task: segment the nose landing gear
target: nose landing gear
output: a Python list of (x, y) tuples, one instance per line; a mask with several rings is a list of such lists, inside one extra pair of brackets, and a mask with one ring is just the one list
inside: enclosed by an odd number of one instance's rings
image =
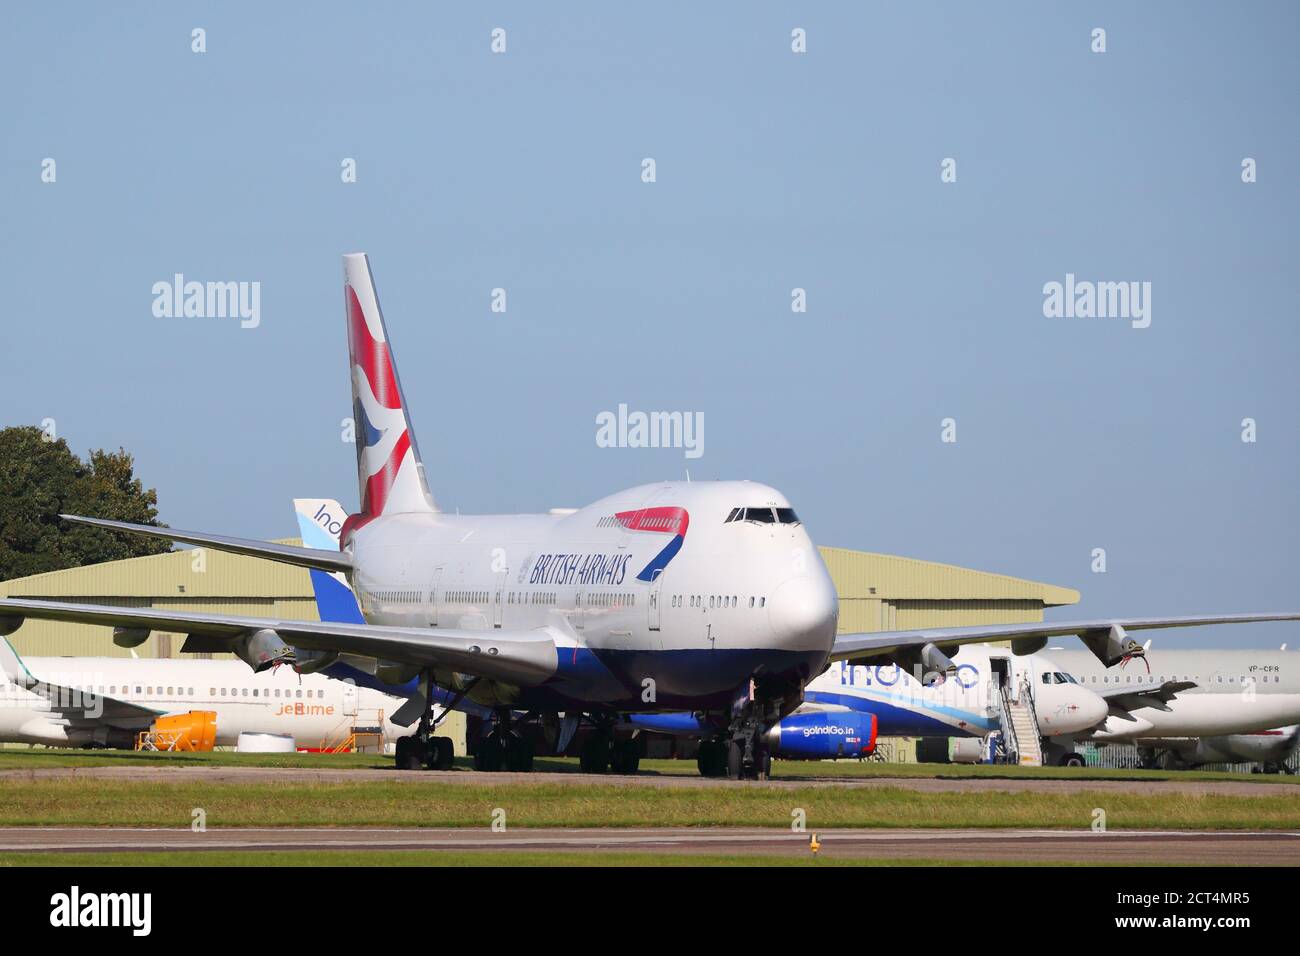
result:
[[(736, 700), (732, 707), (732, 718), (725, 738), (713, 745), (725, 747), (725, 775), (731, 779), (765, 780), (770, 778), (772, 759), (767, 740), (768, 731), (783, 715), (799, 703), (784, 696), (773, 698), (759, 695), (752, 680), (745, 695)], [(717, 753), (710, 748), (709, 769), (716, 769)], [(713, 774), (705, 773), (705, 760), (701, 756), (701, 773), (708, 776)]]

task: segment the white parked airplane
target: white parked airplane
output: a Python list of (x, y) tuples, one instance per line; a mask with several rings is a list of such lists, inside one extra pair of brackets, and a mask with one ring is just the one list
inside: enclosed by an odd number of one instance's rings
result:
[(332, 551), (73, 516), (69, 520), (346, 574), (358, 598), (364, 622), (316, 622), (14, 599), (0, 600), (0, 632), (9, 633), (29, 617), (111, 625), (119, 645), (139, 644), (155, 629), (189, 634), (184, 651), (232, 650), (257, 671), (282, 661), (317, 670), (347, 654), (366, 659), (376, 676), (395, 686), (419, 676), (425, 689), (407, 702), (421, 713), (417, 734), (397, 746), (398, 766), (437, 765), (448, 739), (431, 737), (431, 705), (438, 686), (496, 711), (496, 729), (476, 755), (482, 768), (531, 766), (531, 744), (511, 729), (515, 713), (585, 715), (607, 747), (583, 763), (589, 769), (634, 766), (634, 751), (613, 744), (612, 729), (620, 714), (694, 710), (717, 716), (724, 729), (717, 740), (733, 777), (760, 775), (767, 768), (769, 735), (801, 704), (805, 686), (835, 660), (890, 664), (956, 673), (949, 655), (962, 644), (1012, 639), (1019, 653), (1038, 651), (1050, 637), (1075, 634), (1108, 666), (1143, 651), (1127, 630), (1300, 618), (1300, 612), (1136, 618), (837, 634), (838, 601), (829, 574), (789, 501), (773, 487), (747, 481), (665, 482), (631, 488), (565, 514), (468, 516), (438, 511), (428, 487), (365, 255), (344, 256), (345, 293), (361, 507), (341, 528), (342, 550)]
[(241, 732), (291, 735), (300, 747), (316, 747), (327, 741), (338, 741), (356, 724), (380, 725), (386, 744), (411, 732), (388, 719), (402, 702), (381, 692), (316, 675), (299, 675), (287, 667), (256, 675), (239, 660), (153, 660), (118, 658), (20, 658), (6, 639), (0, 637), (0, 741), (76, 747), (90, 746), (133, 747), (137, 736), (162, 716), (201, 711), (216, 712), (216, 745), (236, 745)]
[(1246, 763), (1257, 764), (1256, 772), (1273, 773), (1294, 773), (1287, 763), (1300, 746), (1300, 724), (1251, 733), (1184, 739), (1172, 738), (1137, 739), (1138, 749), (1145, 765), (1174, 769), (1192, 768), (1213, 763)]
[[(1082, 686), (1099, 694), (1111, 704), (1111, 714), (1091, 739), (1101, 742), (1135, 743), (1149, 763), (1172, 766), (1219, 762), (1258, 762), (1281, 765), (1294, 750), (1300, 737), (1293, 725), (1300, 724), (1300, 666), (1295, 653), (1282, 650), (1163, 650), (1149, 656), (1153, 673), (1135, 668), (1105, 669), (1087, 654), (1055, 648), (1044, 655), (1060, 670), (1074, 675)], [(1162, 706), (1149, 706), (1135, 712), (1122, 708), (1132, 695), (1156, 691), (1163, 686), (1167, 696)]]

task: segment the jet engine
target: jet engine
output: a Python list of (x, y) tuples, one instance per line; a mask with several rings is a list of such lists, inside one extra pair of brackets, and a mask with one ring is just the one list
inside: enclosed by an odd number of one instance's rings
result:
[(339, 652), (310, 650), (294, 647), (293, 651), (295, 663), (294, 668), (298, 674), (308, 674), (315, 673), (335, 663), (339, 658)]
[(776, 724), (768, 731), (768, 743), (773, 755), (789, 759), (833, 759), (839, 757), (855, 758), (869, 755), (875, 751), (877, 732), (877, 720), (875, 714), (844, 712), (817, 712), (789, 715)]
[(289, 645), (273, 629), (264, 629), (236, 638), (230, 649), (257, 673), (261, 672), (277, 664), (294, 662), (294, 649)]
[(137, 627), (113, 627), (112, 642), (119, 647), (126, 648), (134, 648), (146, 642), (151, 634), (150, 629)]

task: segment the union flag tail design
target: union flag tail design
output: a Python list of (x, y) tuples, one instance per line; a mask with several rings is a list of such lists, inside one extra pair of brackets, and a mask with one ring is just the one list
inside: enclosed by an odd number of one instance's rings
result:
[(375, 290), (367, 256), (361, 253), (344, 255), (345, 295), (361, 511), (349, 519), (342, 535), (345, 543), (350, 532), (374, 517), (386, 514), (435, 511), (409, 418)]

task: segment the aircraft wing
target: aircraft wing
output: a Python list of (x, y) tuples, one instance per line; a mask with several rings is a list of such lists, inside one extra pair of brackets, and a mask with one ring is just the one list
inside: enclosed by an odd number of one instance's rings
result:
[(301, 566), (331, 571), (345, 571), (351, 569), (351, 553), (278, 544), (271, 542), (206, 533), (192, 532), (157, 526), (135, 524), (111, 520), (61, 514), (60, 518), (69, 522), (146, 536), (153, 537)]
[(1124, 716), (1133, 711), (1149, 707), (1164, 711), (1168, 710), (1168, 703), (1181, 692), (1198, 686), (1194, 681), (1171, 681), (1140, 687), (1116, 687), (1100, 690), (1091, 687), (1087, 688), (1102, 698), (1117, 716)]
[(910, 665), (919, 661), (937, 669), (947, 669), (945, 651), (964, 644), (1011, 640), (1014, 654), (1029, 654), (1041, 650), (1051, 638), (1076, 634), (1107, 667), (1125, 659), (1145, 656), (1144, 647), (1128, 637), (1125, 631), (1236, 623), (1300, 620), (1300, 612), (1133, 618), (1113, 618), (1073, 621), (990, 625), (869, 633), (846, 633), (837, 635), (831, 654), (831, 660), (865, 661), (879, 659)]
[(524, 686), (537, 685), (555, 673), (558, 665), (557, 647), (551, 629), (501, 630), (439, 629), (294, 620), (18, 599), (0, 599), (0, 634), (11, 630), (25, 618), (53, 620), (135, 629), (167, 631), (232, 642), (267, 631), (284, 643), (310, 650), (343, 652), (426, 667), (441, 668)]
[(164, 712), (113, 697), (47, 681), (31, 672), (7, 640), (0, 636), (0, 669), (12, 683), (44, 698), (49, 702), (49, 715), (51, 719), (71, 726), (88, 726), (106, 724), (127, 729), (145, 729)]

